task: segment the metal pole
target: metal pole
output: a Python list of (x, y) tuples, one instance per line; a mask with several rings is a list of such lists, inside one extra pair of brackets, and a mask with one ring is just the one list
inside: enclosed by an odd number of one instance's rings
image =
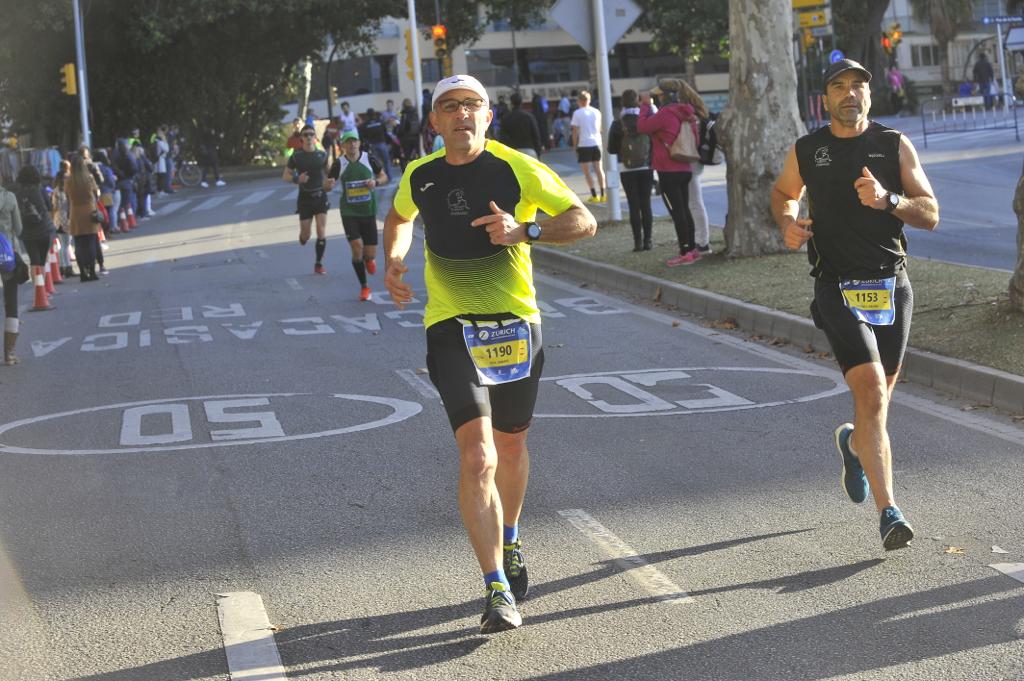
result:
[(1006, 62), (1003, 48), (1002, 25), (996, 22), (997, 47), (1000, 65), (1000, 69), (1003, 87), (1004, 105), (1004, 109), (1008, 114), (1012, 99), (1012, 91), (1009, 86), (1006, 68)]
[[(417, 28), (415, 8), (415, 0), (407, 0), (407, 9), (409, 17), (410, 31), (410, 42), (412, 54), (414, 83), (414, 93), (413, 102), (418, 113), (422, 112), (423, 97), (422, 94), (422, 77), (421, 64), (419, 50), (419, 37), (417, 33)], [(417, 135), (421, 155), (424, 151), (422, 144), (423, 139), (422, 135)], [(426, 121), (421, 121), (421, 126), (426, 124)]]
[[(607, 43), (603, 11), (603, 0), (592, 0), (592, 10), (594, 25), (594, 42), (597, 59), (597, 71), (602, 117), (602, 138), (607, 141), (613, 114)], [(622, 216), (619, 198), (619, 175), (616, 155), (602, 154), (605, 159), (608, 208), (611, 220), (620, 220)]]
[(86, 65), (82, 23), (79, 0), (73, 0), (73, 8), (76, 42), (76, 56), (79, 102), (83, 144), (91, 148), (91, 132), (88, 117), (88, 85), (86, 77)]
[(331, 72), (335, 54), (337, 49), (337, 44), (332, 40), (332, 49), (325, 68), (325, 95), (327, 99), (328, 111), (328, 120), (333, 119), (333, 108), (330, 87), (331, 89)]

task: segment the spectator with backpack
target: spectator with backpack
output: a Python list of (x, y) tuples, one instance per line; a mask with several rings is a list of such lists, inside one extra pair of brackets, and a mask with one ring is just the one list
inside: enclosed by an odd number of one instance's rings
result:
[(635, 90), (629, 89), (622, 92), (620, 117), (611, 123), (607, 151), (618, 156), (621, 183), (626, 194), (635, 252), (652, 249), (652, 223), (651, 192), (653, 184), (653, 172), (650, 165), (651, 138), (646, 134), (637, 131), (637, 122), (640, 112), (638, 95)]
[(54, 240), (56, 231), (50, 215), (43, 191), (40, 174), (34, 166), (26, 165), (21, 168), (17, 176), (13, 194), (17, 197), (22, 226), (21, 240), (29, 257), (29, 264), (33, 267), (48, 267), (49, 252)]
[(419, 157), (419, 142), (420, 124), (418, 112), (411, 99), (407, 98), (403, 100), (399, 123), (396, 129), (396, 135), (398, 136), (401, 148), (401, 168), (403, 172), (410, 161)]
[[(695, 241), (698, 253), (702, 256), (711, 254), (708, 213), (703, 199), (700, 179), (705, 163), (712, 159), (702, 155), (699, 162), (691, 164), (692, 170), (688, 194), (688, 205), (693, 220)], [(675, 81), (678, 87), (679, 101), (692, 107), (697, 117), (700, 134), (698, 136), (698, 154), (702, 153), (702, 147), (711, 146), (710, 153), (714, 154), (716, 142), (709, 140), (709, 135), (714, 135), (713, 123), (705, 103), (697, 91), (683, 80)]]
[[(642, 94), (640, 112), (637, 122), (637, 130), (651, 136), (652, 166), (658, 173), (661, 192), (667, 209), (673, 221), (678, 241), (679, 253), (665, 262), (667, 266), (689, 265), (700, 259), (700, 253), (696, 248), (693, 217), (689, 207), (689, 184), (692, 178), (693, 163), (697, 162), (696, 149), (696, 118), (693, 107), (679, 102), (679, 80), (669, 79), (662, 81), (648, 93)], [(693, 135), (693, 157), (673, 157), (672, 147), (682, 135)], [(662, 106), (655, 114), (654, 103), (658, 103)], [(655, 96), (661, 102), (654, 102)]]
[(16, 263), (10, 267), (10, 271), (0, 271), (0, 282), (2, 280), (5, 318), (4, 325), (4, 364), (10, 366), (19, 362), (14, 352), (19, 332), (18, 285), (27, 280), (27, 269), (23, 261), (28, 258), (20, 238), (23, 230), (17, 196), (0, 186), (0, 250), (4, 251), (5, 262), (9, 256)]

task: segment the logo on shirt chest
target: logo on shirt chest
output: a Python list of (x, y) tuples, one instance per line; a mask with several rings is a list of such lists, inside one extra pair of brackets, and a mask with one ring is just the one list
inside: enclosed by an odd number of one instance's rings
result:
[(447, 196), (447, 202), (450, 215), (455, 216), (465, 216), (469, 214), (470, 207), (467, 201), (464, 188), (457, 188), (450, 191)]
[(815, 167), (827, 167), (831, 165), (832, 160), (830, 156), (828, 146), (824, 146), (817, 149), (814, 154)]

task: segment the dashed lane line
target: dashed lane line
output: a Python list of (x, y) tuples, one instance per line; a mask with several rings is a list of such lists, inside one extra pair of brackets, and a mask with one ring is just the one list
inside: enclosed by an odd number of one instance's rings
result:
[(273, 634), (273, 629), (270, 623), (260, 595), (252, 592), (232, 592), (217, 595), (218, 615), (231, 681), (288, 681)]
[(433, 385), (421, 375), (410, 369), (399, 369), (394, 372), (422, 396), (428, 399), (435, 400), (440, 399), (440, 395)]
[(207, 210), (211, 209), (227, 201), (231, 197), (226, 195), (210, 197), (190, 210), (193, 212)]
[(998, 563), (988, 566), (1024, 584), (1024, 563)]
[(237, 203), (236, 205), (249, 205), (261, 202), (277, 191), (276, 189), (271, 189), (269, 190), (264, 190), (253, 192)]
[(615, 535), (582, 509), (559, 510), (559, 514), (601, 549), (618, 564), (647, 592), (662, 602), (682, 604), (695, 602), (691, 596), (648, 562), (624, 541)]
[(293, 289), (297, 291), (302, 290), (303, 287), (301, 285), (295, 278), (288, 278), (284, 281)]

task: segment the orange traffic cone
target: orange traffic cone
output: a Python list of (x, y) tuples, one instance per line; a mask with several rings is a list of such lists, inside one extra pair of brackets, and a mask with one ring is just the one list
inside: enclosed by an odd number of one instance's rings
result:
[(45, 269), (40, 266), (32, 266), (35, 291), (35, 295), (33, 311), (42, 311), (54, 309), (54, 306), (50, 305), (47, 295), (46, 284), (46, 279), (43, 270)]
[(98, 243), (102, 243), (106, 241), (106, 237), (105, 236), (104, 231), (101, 227), (97, 233)]
[(59, 284), (63, 283), (63, 278), (60, 272), (58, 252), (59, 248), (59, 241), (55, 238), (54, 243), (51, 247), (49, 255), (49, 261), (50, 271), (54, 284)]
[(130, 205), (129, 205), (126, 210), (129, 229), (134, 229), (137, 225), (135, 214)]
[(121, 231), (128, 231), (128, 225), (124, 208), (120, 208), (118, 212), (118, 229)]
[(44, 285), (47, 295), (54, 295), (56, 292), (48, 260), (46, 265), (40, 267), (44, 276)]

